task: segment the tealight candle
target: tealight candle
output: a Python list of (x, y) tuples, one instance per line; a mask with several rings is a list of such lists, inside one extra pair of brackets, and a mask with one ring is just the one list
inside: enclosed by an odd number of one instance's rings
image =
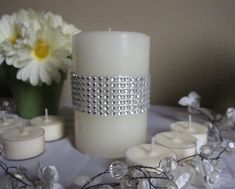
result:
[(180, 122), (175, 122), (171, 124), (171, 129), (172, 131), (181, 133), (188, 134), (194, 136), (197, 140), (197, 152), (199, 152), (200, 147), (206, 144), (207, 144), (207, 140), (208, 128), (205, 126), (201, 124), (194, 122), (190, 122), (190, 123), (186, 121), (178, 121)]
[(139, 144), (141, 145), (136, 145), (132, 147), (129, 148), (126, 152), (126, 159), (127, 163), (132, 164), (134, 164), (149, 167), (158, 167), (161, 160), (162, 160), (166, 157), (171, 157), (175, 159), (176, 159), (176, 155), (173, 151), (168, 148), (159, 145), (147, 144)]
[(20, 128), (22, 127), (18, 127), (16, 128), (8, 129), (1, 134), (1, 137), (3, 141), (3, 154), (4, 158), (11, 160), (20, 160), (27, 159), (40, 155), (44, 150), (44, 130), (40, 128), (34, 127), (28, 127)]
[(45, 141), (52, 141), (57, 140), (63, 137), (64, 133), (64, 120), (62, 117), (56, 116), (49, 116), (48, 113), (47, 109), (45, 109), (45, 116), (41, 116), (34, 118), (31, 120), (31, 124), (34, 126), (37, 126), (43, 129), (44, 129), (45, 133)]
[(178, 160), (196, 154), (196, 142), (197, 142), (196, 138), (192, 137), (192, 136), (180, 133), (170, 132), (161, 132), (163, 133), (159, 133), (153, 138), (155, 138), (155, 142), (161, 145), (169, 148), (175, 152)]

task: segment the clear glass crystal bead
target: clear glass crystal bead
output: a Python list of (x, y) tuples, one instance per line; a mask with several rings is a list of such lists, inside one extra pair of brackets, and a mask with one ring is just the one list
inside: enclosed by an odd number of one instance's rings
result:
[(172, 171), (177, 168), (178, 165), (177, 164), (176, 160), (171, 157), (168, 157), (164, 158), (162, 161), (161, 159), (160, 166), (160, 167), (162, 171), (167, 173)]
[(203, 145), (200, 149), (199, 151), (202, 156), (206, 157), (210, 157), (212, 155), (212, 151), (211, 147), (207, 145)]
[(122, 178), (127, 174), (128, 170), (128, 168), (126, 164), (120, 161), (116, 161), (112, 163), (109, 167), (109, 173), (110, 173), (112, 177), (117, 177), (115, 178), (120, 179)]

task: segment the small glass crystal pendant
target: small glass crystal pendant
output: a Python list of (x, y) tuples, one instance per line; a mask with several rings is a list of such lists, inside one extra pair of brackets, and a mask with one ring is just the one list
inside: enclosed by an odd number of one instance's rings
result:
[(212, 172), (209, 176), (209, 180), (208, 180), (210, 184), (214, 184), (219, 180), (220, 176), (220, 172), (219, 171), (216, 171)]
[[(150, 188), (149, 185), (149, 181), (146, 179), (142, 180), (140, 180), (138, 184), (137, 189), (149, 189)], [(152, 187), (151, 186), (151, 188), (152, 188)]]
[(171, 180), (168, 180), (166, 183), (166, 187), (165, 185), (166, 189), (178, 189), (178, 188), (176, 184), (176, 183)]
[(214, 171), (214, 167), (213, 166), (210, 162), (210, 161), (204, 159), (203, 161), (203, 165), (206, 172), (206, 173), (210, 173)]
[(183, 167), (179, 167), (175, 170), (174, 171), (173, 173), (175, 178), (174, 180), (176, 185), (177, 185), (178, 189), (186, 189), (190, 183), (191, 183), (195, 176), (195, 169), (194, 171), (193, 167), (189, 166), (185, 166)]
[(128, 170), (128, 168), (126, 164), (120, 161), (115, 161), (117, 162), (113, 162), (109, 167), (109, 173), (110, 173), (112, 177), (117, 177), (115, 178), (120, 179), (122, 178), (127, 174)]
[(160, 164), (160, 168), (161, 168), (163, 172), (167, 173), (171, 172), (176, 169), (178, 165), (177, 164), (176, 160), (171, 157), (167, 157), (165, 158), (162, 160), (161, 160)]
[(200, 149), (200, 154), (205, 157), (210, 157), (212, 155), (212, 151), (211, 147), (207, 145), (203, 145)]

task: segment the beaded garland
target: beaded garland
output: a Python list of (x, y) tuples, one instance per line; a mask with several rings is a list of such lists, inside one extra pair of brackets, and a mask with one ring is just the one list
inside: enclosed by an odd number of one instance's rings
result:
[(72, 100), (74, 108), (79, 111), (90, 114), (107, 116), (109, 115), (116, 116), (132, 114), (138, 114), (147, 111), (150, 106), (150, 79), (149, 75), (139, 76), (81, 76), (76, 73), (72, 72), (71, 74)]

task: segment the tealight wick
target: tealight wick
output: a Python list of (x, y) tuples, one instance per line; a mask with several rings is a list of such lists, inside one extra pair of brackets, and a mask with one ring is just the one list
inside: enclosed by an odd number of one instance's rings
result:
[(21, 134), (25, 134), (26, 130), (26, 128), (25, 130), (26, 126), (27, 120), (23, 120), (23, 123), (21, 127), (19, 127), (20, 131)]
[(190, 113), (189, 115), (189, 129), (193, 128), (192, 127), (192, 117)]
[(2, 117), (2, 121), (5, 122), (7, 117), (7, 115), (6, 111), (2, 110), (4, 111), (1, 111)]
[(48, 121), (48, 110), (49, 109), (45, 108), (45, 121)]

